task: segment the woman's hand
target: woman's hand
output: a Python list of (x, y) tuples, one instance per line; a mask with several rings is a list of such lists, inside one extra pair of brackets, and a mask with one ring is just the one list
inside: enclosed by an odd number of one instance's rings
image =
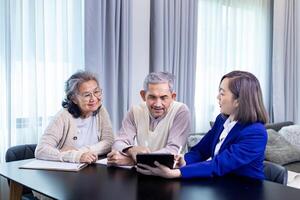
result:
[(176, 155), (174, 157), (175, 167), (173, 168), (179, 168), (185, 166), (186, 164), (185, 159), (184, 161), (184, 156), (181, 154)]
[(80, 162), (83, 163), (88, 163), (90, 164), (97, 161), (98, 156), (95, 154), (91, 152), (85, 152), (87, 153), (83, 153), (80, 158)]
[(176, 178), (181, 177), (181, 173), (179, 169), (170, 169), (170, 168), (155, 161), (154, 164), (158, 167), (151, 167), (147, 165), (142, 164), (138, 164), (137, 166), (137, 170), (138, 172), (143, 174), (148, 175), (160, 176), (166, 178)]

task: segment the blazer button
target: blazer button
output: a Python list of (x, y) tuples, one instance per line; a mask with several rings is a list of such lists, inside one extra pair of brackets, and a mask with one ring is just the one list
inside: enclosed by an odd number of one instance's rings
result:
[(77, 137), (75, 136), (74, 135), (73, 140), (77, 140)]

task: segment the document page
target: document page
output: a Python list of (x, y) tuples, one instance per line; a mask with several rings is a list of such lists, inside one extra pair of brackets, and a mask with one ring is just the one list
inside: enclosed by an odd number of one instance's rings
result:
[(42, 160), (34, 159), (23, 165), (19, 167), (25, 169), (39, 169), (52, 170), (71, 171), (78, 171), (88, 165), (85, 163), (71, 163), (67, 162), (51, 161)]
[[(107, 158), (104, 158), (96, 161), (97, 164), (106, 165), (107, 167)], [(117, 167), (129, 169), (133, 168), (135, 166), (114, 166)]]

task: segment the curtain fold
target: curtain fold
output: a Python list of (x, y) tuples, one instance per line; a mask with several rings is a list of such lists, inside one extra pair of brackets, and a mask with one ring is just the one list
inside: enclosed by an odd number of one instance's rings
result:
[[(196, 64), (197, 29), (197, 15), (198, 9), (197, 4), (198, 0), (191, 0), (187, 1), (179, 0), (166, 0), (162, 1), (158, 0), (152, 0), (150, 10), (150, 71), (168, 71), (176, 76), (175, 85), (175, 90), (177, 93), (177, 100), (186, 103), (190, 109), (192, 116), (192, 120), (193, 120), (195, 111), (194, 106), (195, 84)], [(192, 122), (192, 130), (194, 130), (194, 121)]]
[(300, 108), (299, 104), (300, 100), (300, 53), (299, 49), (300, 45), (300, 2), (297, 0), (287, 0), (289, 1), (274, 0), (273, 43), (273, 69), (272, 73), (273, 83), (273, 94), (272, 96), (273, 100), (274, 122), (288, 121), (292, 121), (298, 124), (300, 123)]
[(61, 102), (64, 95), (64, 82), (75, 70), (83, 68), (83, 12), (82, 1), (78, 0), (70, 2), (57, 0), (55, 1), (13, 1), (0, 0), (0, 89), (2, 93), (0, 97), (0, 160), (3, 161), (6, 149), (11, 146), (28, 143), (37, 143), (39, 137), (48, 123), (50, 117), (54, 115), (61, 107)]
[(116, 132), (120, 127), (122, 120), (130, 105), (131, 99), (130, 81), (132, 72), (131, 69), (131, 16), (131, 0), (100, 0), (102, 1), (87, 0), (85, 3), (85, 68), (97, 74), (104, 92), (104, 103), (110, 115), (112, 121), (114, 132)]

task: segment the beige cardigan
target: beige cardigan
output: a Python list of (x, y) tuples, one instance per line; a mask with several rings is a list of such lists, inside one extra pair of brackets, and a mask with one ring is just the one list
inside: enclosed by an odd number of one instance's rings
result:
[(86, 152), (91, 151), (99, 155), (104, 154), (110, 151), (114, 138), (112, 130), (111, 122), (107, 110), (102, 106), (97, 115), (98, 139), (99, 143), (88, 146), (83, 147), (77, 150), (72, 150), (61, 152), (60, 153), (60, 149), (64, 147), (74, 147), (75, 143), (74, 138), (76, 138), (78, 131), (76, 123), (72, 115), (65, 109), (64, 109), (57, 113), (53, 120), (49, 124), (41, 138), (39, 143), (35, 151), (35, 157), (39, 159), (50, 160), (56, 160), (68, 162), (79, 162), (82, 154)]

